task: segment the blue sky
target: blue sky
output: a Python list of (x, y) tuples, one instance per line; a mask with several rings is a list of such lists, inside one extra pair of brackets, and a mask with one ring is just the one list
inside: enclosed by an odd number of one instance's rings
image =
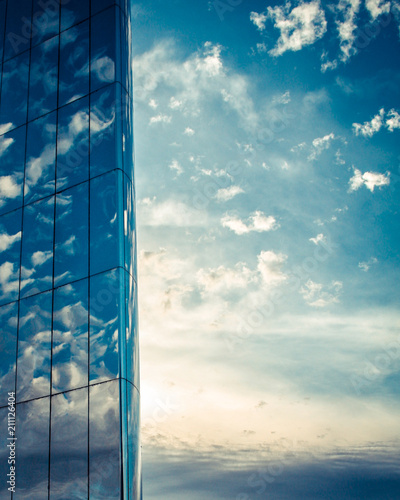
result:
[(250, 0), (148, 2), (134, 4), (135, 143), (139, 265), (144, 491), (146, 499), (235, 499), (399, 498), (400, 479), (395, 467), (399, 451), (400, 317), (398, 303), (399, 261), (400, 100), (399, 1), (354, 0), (335, 2), (265, 2)]

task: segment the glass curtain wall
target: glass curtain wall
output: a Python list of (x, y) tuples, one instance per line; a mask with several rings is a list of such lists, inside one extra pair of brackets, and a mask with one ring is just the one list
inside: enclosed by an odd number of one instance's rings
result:
[[(135, 201), (133, 162), (130, 0), (0, 0), (0, 442), (0, 500), (140, 499), (139, 378), (136, 283)], [(15, 442), (15, 489), (10, 482), (9, 444)], [(10, 394), (14, 394), (16, 411), (15, 436), (9, 421)]]

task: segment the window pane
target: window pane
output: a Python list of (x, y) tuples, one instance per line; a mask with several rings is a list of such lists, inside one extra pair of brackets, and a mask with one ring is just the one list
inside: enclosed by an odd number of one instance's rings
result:
[(53, 396), (52, 401), (51, 421), (50, 496), (51, 500), (80, 499), (87, 498), (88, 484), (88, 388)]
[(4, 304), (18, 299), (19, 285), (19, 278), (21, 247), (21, 232), (22, 210), (18, 210), (0, 217), (0, 304)]
[(140, 453), (140, 397), (138, 391), (129, 383), (127, 383), (128, 407), (128, 452), (129, 460), (128, 464), (129, 486), (129, 493), (128, 498), (134, 500), (140, 500), (140, 486), (141, 482)]
[(123, 266), (124, 258), (123, 254), (124, 250), (123, 239), (123, 206), (122, 191), (123, 187), (121, 171), (114, 171), (94, 179), (90, 181), (90, 275), (100, 272), (119, 266)]
[(25, 125), (11, 132), (0, 137), (0, 212), (6, 212), (22, 206), (22, 200), (24, 173), (25, 152), (26, 130)]
[(121, 128), (121, 106), (120, 101), (121, 97), (121, 89), (119, 85), (113, 85), (101, 91), (97, 92), (91, 96), (91, 107), (90, 126), (91, 144), (90, 169), (90, 176), (93, 177), (111, 170), (118, 167), (122, 169), (122, 161), (121, 157), (122, 149), (121, 139), (122, 135)]
[(17, 494), (13, 495), (15, 500), (23, 499), (30, 500), (42, 500), (48, 498), (48, 468), (49, 446), (49, 416), (50, 397), (42, 399), (31, 401), (17, 405), (17, 423), (16, 470)]
[[(27, 113), (28, 80), (29, 70), (29, 52), (26, 52), (3, 64), (2, 97), (0, 111), (0, 131), (5, 132), (22, 124), (26, 123)], [(6, 100), (3, 96), (7, 96)]]
[(58, 288), (54, 292), (53, 335), (52, 388), (53, 393), (74, 389), (88, 384), (88, 280), (83, 280), (78, 282)]
[(91, 91), (96, 90), (106, 85), (115, 81), (117, 59), (116, 58), (116, 53), (119, 53), (119, 47), (116, 46), (116, 33), (120, 34), (117, 25), (117, 19), (119, 22), (119, 10), (113, 7), (92, 17), (91, 32)]
[(117, 2), (114, 1), (116, 0), (91, 0), (91, 4), (92, 14), (93, 15), (112, 5)]
[(4, 54), (5, 60), (10, 58), (30, 48), (31, 26), (31, 20), (32, 0), (23, 0), (15, 1), (9, 0), (7, 8), (6, 31)]
[(52, 300), (52, 292), (47, 292), (20, 301), (20, 310), (18, 344), (17, 375), (17, 401), (22, 401), (34, 398), (45, 396), (50, 394), (50, 360), (51, 338)]
[(88, 276), (88, 224), (89, 220), (88, 199), (89, 182), (86, 182), (63, 192), (56, 197), (56, 217), (55, 240), (55, 263), (54, 276), (55, 284), (59, 285), (74, 281)]
[(25, 177), (25, 193), (24, 204), (28, 203), (52, 194), (55, 192), (55, 165), (56, 143), (56, 111), (28, 124), (27, 143), (27, 155)]
[(124, 195), (124, 232), (125, 254), (125, 268), (132, 276), (136, 276), (135, 261), (135, 250), (136, 246), (135, 231), (135, 214), (134, 193), (132, 183), (124, 175), (124, 186), (125, 190)]
[(67, 2), (63, 2), (66, 4), (61, 6), (61, 32), (68, 28), (88, 18), (89, 16), (89, 0), (70, 0)]
[[(5, 25), (6, 2), (5, 0), (1, 0), (3, 1), (0, 1), (0, 33), (4, 33)], [(3, 58), (4, 38), (0, 36), (0, 59), (2, 62)]]
[(89, 476), (89, 498), (92, 500), (104, 499), (111, 500), (121, 498), (120, 485), (121, 478), (120, 465), (120, 451), (119, 447), (120, 435), (119, 394), (119, 381), (113, 381), (103, 384), (101, 384), (90, 387), (90, 399), (89, 434), (90, 438), (89, 449), (89, 461), (90, 465)]
[(64, 32), (60, 36), (60, 44), (61, 48), (60, 57), (59, 92), (59, 105), (61, 106), (89, 94), (89, 22), (86, 21)]
[(53, 255), (53, 236), (54, 214), (54, 197), (40, 201), (30, 205), (26, 206), (24, 210), (22, 253), (21, 282), (21, 296), (23, 297), (43, 291), (48, 290), (52, 287)]
[(56, 109), (57, 105), (58, 64), (58, 53), (59, 37), (55, 37), (33, 48), (31, 54), (30, 82), (29, 91), (29, 121)]
[(122, 362), (126, 352), (125, 347), (124, 302), (123, 277), (121, 268), (110, 272), (97, 275), (90, 279), (90, 382), (94, 383), (115, 378), (119, 376), (125, 376), (125, 362)]
[(8, 393), (15, 391), (15, 372), (16, 358), (18, 311), (18, 306), (17, 301), (13, 303), (0, 307), (0, 386), (0, 406), (7, 405)]
[(32, 33), (32, 45), (34, 46), (59, 33), (59, 6), (60, 0), (49, 1), (43, 0), (33, 0)]
[(57, 191), (89, 179), (89, 98), (87, 97), (60, 108), (58, 118), (59, 122), (58, 129), (58, 133), (57, 152), (58, 156), (57, 165)]
[(15, 466), (15, 464), (8, 464), (9, 450), (6, 446), (11, 443), (7, 438), (8, 436), (5, 430), (7, 429), (8, 421), (8, 408), (6, 407), (4, 408), (0, 408), (0, 424), (2, 431), (0, 434), (0, 474), (3, 479), (0, 483), (0, 498), (3, 500), (11, 500), (11, 492), (7, 491), (11, 484), (7, 484), (8, 479), (7, 474), (11, 473), (10, 472), (10, 465)]

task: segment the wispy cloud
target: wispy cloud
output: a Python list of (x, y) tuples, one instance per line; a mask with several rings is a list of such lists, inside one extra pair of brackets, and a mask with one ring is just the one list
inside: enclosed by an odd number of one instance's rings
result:
[(307, 304), (313, 307), (318, 307), (322, 308), (339, 301), (338, 297), (343, 286), (343, 283), (339, 281), (334, 281), (329, 285), (325, 286), (319, 283), (313, 282), (312, 280), (308, 280), (305, 284), (300, 291), (303, 297)]
[(240, 186), (233, 185), (227, 188), (222, 188), (218, 190), (215, 196), (216, 200), (222, 202), (228, 201), (240, 194), (245, 192), (244, 191)]
[(246, 234), (252, 232), (266, 232), (278, 229), (279, 225), (276, 220), (274, 216), (266, 216), (263, 212), (259, 211), (255, 211), (245, 222), (236, 216), (232, 215), (225, 215), (221, 220), (222, 226), (228, 228), (237, 234), (240, 235)]
[(385, 186), (390, 184), (390, 173), (384, 174), (373, 172), (368, 172), (363, 173), (359, 170), (355, 168), (353, 177), (349, 181), (350, 186), (349, 191), (351, 192), (357, 190), (364, 185), (372, 192), (374, 191), (375, 187), (380, 187)]

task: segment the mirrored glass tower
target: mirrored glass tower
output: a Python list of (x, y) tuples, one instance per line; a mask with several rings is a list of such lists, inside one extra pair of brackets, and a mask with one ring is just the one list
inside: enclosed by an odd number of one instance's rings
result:
[(140, 499), (139, 388), (139, 365), (137, 324), (135, 230), (131, 80), (131, 0), (0, 0), (0, 438), (0, 500)]

